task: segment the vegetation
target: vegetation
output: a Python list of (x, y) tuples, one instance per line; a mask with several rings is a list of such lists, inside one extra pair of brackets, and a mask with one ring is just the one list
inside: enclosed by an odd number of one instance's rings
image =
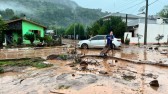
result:
[(130, 39), (126, 39), (125, 42), (126, 45), (129, 45), (130, 41)]
[(159, 13), (160, 16), (163, 17), (168, 18), (168, 5), (164, 7)]
[(164, 37), (164, 35), (157, 34), (159, 35), (155, 37), (157, 38), (155, 38), (158, 42), (159, 45), (160, 43), (160, 39), (161, 41)]
[(15, 17), (16, 17), (14, 11), (12, 9), (6, 8), (8, 9), (2, 10), (0, 12), (1, 16), (5, 19), (11, 19)]
[(33, 33), (26, 33), (24, 36), (25, 39), (30, 41), (30, 42), (32, 45), (35, 39), (35, 34)]
[[(74, 2), (70, 0), (27, 0), (25, 3), (25, 0), (1, 0), (0, 3), (0, 5), (3, 5), (13, 7), (12, 9), (1, 10), (0, 13), (5, 19), (13, 19), (24, 16), (23, 15), (23, 14), (27, 16), (27, 18), (37, 22), (39, 22), (47, 26), (53, 26), (54, 24), (54, 27), (66, 27), (75, 22), (85, 24), (90, 24), (95, 21), (104, 16), (108, 14), (108, 13), (101, 12), (101, 9), (93, 9), (83, 8), (79, 6)], [(17, 5), (15, 4), (19, 5), (16, 7), (20, 7), (20, 9), (19, 9), (11, 5)], [(6, 3), (7, 2), (9, 3)]]
[(4, 73), (4, 70), (1, 66), (0, 69), (0, 73)]
[(115, 37), (120, 38), (122, 38), (124, 35), (125, 29), (126, 27), (125, 22), (122, 21), (121, 17), (111, 17), (110, 20), (103, 21), (105, 20), (101, 19), (95, 22), (91, 27), (87, 27), (87, 35), (89, 36), (93, 36), (99, 34), (110, 34), (108, 33), (112, 30), (115, 36)]
[(2, 71), (3, 72), (2, 66), (3, 67), (8, 66), (12, 66), (10, 67), (15, 66), (21, 66), (19, 67), (26, 66), (30, 66), (38, 68), (44, 68), (54, 66), (51, 64), (46, 64), (42, 62), (45, 60), (38, 58), (33, 58), (35, 59), (30, 59), (16, 60), (8, 60), (0, 61), (0, 69), (1, 67), (0, 71)]
[(3, 45), (3, 41), (4, 39), (3, 32), (2, 31), (7, 29), (7, 27), (5, 23), (4, 22), (0, 16), (0, 49)]
[[(65, 32), (65, 35), (71, 35), (74, 36), (74, 33), (75, 33), (75, 36), (77, 36), (78, 35), (78, 39), (84, 39), (85, 36), (85, 31), (84, 31), (84, 28), (83, 25), (78, 23), (77, 24), (73, 24), (69, 26)], [(74, 31), (75, 31), (75, 32)], [(76, 37), (75, 37), (76, 38)]]
[(47, 43), (48, 46), (52, 46), (54, 41), (54, 40), (51, 35), (45, 35), (44, 38), (44, 42)]
[(57, 56), (63, 60), (67, 60), (68, 59), (68, 55), (60, 54), (62, 55)]

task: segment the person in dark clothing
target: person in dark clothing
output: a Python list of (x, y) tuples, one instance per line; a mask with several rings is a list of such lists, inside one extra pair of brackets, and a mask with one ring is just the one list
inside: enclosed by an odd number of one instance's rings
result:
[(113, 49), (112, 40), (113, 42), (114, 36), (112, 31), (110, 31), (110, 34), (106, 36), (107, 42), (107, 44), (106, 45), (112, 49)]
[(107, 54), (109, 51), (109, 50), (113, 49), (113, 43), (112, 42), (115, 37), (114, 36), (112, 31), (109, 32), (111, 33), (106, 36), (106, 44), (102, 51), (101, 51), (100, 55), (103, 56), (107, 56)]

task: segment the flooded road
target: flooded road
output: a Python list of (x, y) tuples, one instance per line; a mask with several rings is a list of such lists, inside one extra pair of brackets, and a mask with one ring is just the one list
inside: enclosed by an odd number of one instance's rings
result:
[[(71, 60), (62, 61), (64, 60), (46, 60), (50, 63), (55, 65), (49, 68), (41, 69), (27, 68), (23, 73), (7, 72), (9, 73), (0, 74), (0, 94), (168, 94), (168, 82), (165, 80), (168, 80), (168, 67), (160, 67), (155, 65), (137, 64), (110, 58), (86, 57), (81, 60), (89, 62), (90, 61), (92, 63), (88, 63), (87, 70), (82, 70), (80, 64), (72, 66), (68, 65), (75, 61)], [(121, 48), (121, 50), (114, 50), (113, 53), (111, 52), (108, 53), (109, 56), (114, 56), (133, 60), (150, 61), (157, 62), (163, 59), (167, 59), (167, 55), (160, 54), (160, 52), (158, 51), (149, 50), (145, 48), (140, 48), (133, 46), (128, 47), (126, 46)], [(69, 48), (63, 47), (59, 47), (55, 48), (35, 49), (26, 49), (22, 50), (18, 49), (12, 50), (1, 50), (0, 55), (1, 59), (21, 58), (30, 57), (46, 57), (52, 54), (67, 54)], [(78, 49), (78, 54), (85, 55), (99, 55), (101, 50), (102, 49), (87, 49), (89, 50), (82, 49)], [(159, 84), (159, 87), (151, 87), (149, 83), (154, 80), (158, 80)]]
[[(92, 71), (87, 71), (75, 70), (67, 65), (68, 64), (72, 62), (72, 61), (51, 60), (47, 61), (55, 65), (53, 66), (55, 67), (45, 69), (35, 70), (24, 72), (26, 73), (18, 74), (12, 73), (0, 74), (0, 94), (14, 94), (12, 93), (19, 94), (55, 94), (51, 92), (59, 92), (61, 94), (167, 94), (168, 92), (168, 81), (164, 81), (168, 79), (168, 68), (148, 65), (142, 64), (135, 64), (118, 60), (118, 61), (110, 59), (94, 58), (84, 58), (84, 60), (98, 60), (96, 61), (100, 64), (96, 65), (89, 64), (87, 69)], [(150, 81), (154, 80), (154, 78), (158, 80), (160, 85), (158, 88), (152, 87), (149, 86)], [(106, 74), (101, 74), (100, 71), (104, 71), (108, 73)], [(78, 64), (75, 68), (79, 68)], [(130, 77), (134, 77), (135, 78), (130, 78)]]
[[(161, 54), (161, 49), (159, 50), (149, 50), (146, 48), (142, 47), (140, 48), (136, 46), (125, 46), (120, 49), (122, 50), (119, 50), (109, 51), (108, 56), (112, 56), (114, 57), (121, 58), (134, 61), (144, 61), (148, 63), (148, 62), (151, 63), (158, 63), (163, 60), (166, 60), (163, 62), (162, 63), (168, 64), (168, 59), (167, 61), (168, 55), (168, 54)], [(99, 55), (101, 50), (103, 49), (90, 49), (84, 50), (86, 49), (82, 49), (78, 51), (80, 52), (79, 53), (86, 55)]]

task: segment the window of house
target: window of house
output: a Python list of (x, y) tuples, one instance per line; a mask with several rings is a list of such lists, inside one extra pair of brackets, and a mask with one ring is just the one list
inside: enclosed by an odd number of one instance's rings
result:
[(37, 37), (40, 37), (41, 33), (39, 30), (31, 30), (29, 31), (35, 34), (35, 39), (37, 39)]

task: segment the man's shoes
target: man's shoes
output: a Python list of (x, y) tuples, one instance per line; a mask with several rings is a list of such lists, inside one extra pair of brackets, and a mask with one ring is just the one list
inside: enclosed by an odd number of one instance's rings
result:
[(104, 56), (107, 56), (107, 54), (104, 54)]
[(107, 55), (108, 54), (104, 54), (100, 53), (100, 56), (102, 56), (106, 57)]

